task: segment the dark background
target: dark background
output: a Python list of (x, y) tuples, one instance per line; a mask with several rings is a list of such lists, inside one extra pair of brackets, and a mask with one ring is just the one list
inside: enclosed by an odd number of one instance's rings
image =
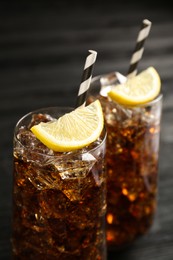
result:
[(140, 71), (152, 65), (158, 70), (162, 80), (162, 91), (164, 95), (160, 151), (158, 208), (154, 225), (148, 234), (137, 241), (133, 246), (118, 253), (110, 253), (107, 259), (145, 260), (173, 260), (173, 159), (172, 155), (173, 151), (173, 9), (163, 0), (160, 4), (150, 1), (116, 1), (112, 4), (105, 0), (104, 2), (98, 1), (89, 1), (76, 3), (72, 1), (0, 1), (0, 260), (9, 260), (11, 253), (10, 239), (11, 235), (12, 183), (12, 150), (13, 130), (16, 122), (26, 113), (34, 109), (49, 106), (75, 106), (76, 99), (86, 57), (89, 49), (97, 50), (98, 54), (94, 68), (93, 75), (110, 72), (114, 70), (126, 74), (142, 20), (146, 18), (153, 22), (150, 34), (146, 41), (144, 55), (138, 66), (138, 70)]

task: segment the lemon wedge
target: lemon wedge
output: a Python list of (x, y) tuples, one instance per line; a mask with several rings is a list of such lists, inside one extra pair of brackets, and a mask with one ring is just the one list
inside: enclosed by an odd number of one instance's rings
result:
[(39, 140), (43, 143), (49, 148), (55, 151), (62, 152), (70, 151), (74, 150), (79, 149), (88, 145), (96, 140), (100, 135), (103, 129), (104, 122), (102, 109), (99, 99), (86, 106), (77, 108), (71, 112), (64, 115), (56, 120), (45, 123), (42, 122), (32, 127), (31, 130)]
[(160, 77), (158, 73), (154, 67), (148, 67), (148, 68), (137, 75), (131, 78), (128, 78), (125, 83), (116, 85), (112, 87), (108, 94), (108, 95), (112, 100), (124, 105), (131, 105), (131, 106), (143, 104), (148, 102), (154, 99), (159, 94), (161, 87), (161, 82)]

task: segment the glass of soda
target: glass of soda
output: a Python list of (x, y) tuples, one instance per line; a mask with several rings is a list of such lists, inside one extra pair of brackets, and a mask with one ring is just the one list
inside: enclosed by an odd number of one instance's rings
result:
[(73, 109), (62, 107), (51, 107), (34, 111), (21, 118), (17, 124), (14, 131), (14, 162), (13, 185), (13, 235), (12, 239), (13, 255), (13, 259), (76, 259), (89, 259), (97, 260), (106, 259), (106, 244), (105, 225), (106, 203), (106, 191), (105, 154), (106, 131), (104, 129), (98, 140), (83, 149), (62, 153), (52, 151), (39, 141), (30, 130), (31, 126), (43, 122), (47, 122), (59, 117)]
[(117, 103), (109, 99), (106, 94), (111, 85), (118, 83), (115, 74), (110, 74), (108, 79), (106, 75), (100, 75), (92, 79), (88, 101), (89, 103), (98, 98), (102, 105), (107, 133), (106, 156), (107, 180), (107, 212), (106, 217), (107, 235), (106, 233), (108, 250), (119, 250), (129, 245), (139, 237), (149, 231), (154, 219), (157, 206), (158, 176), (158, 164), (160, 136), (160, 125), (162, 110), (162, 93), (154, 100), (144, 105), (140, 105), (129, 107)]

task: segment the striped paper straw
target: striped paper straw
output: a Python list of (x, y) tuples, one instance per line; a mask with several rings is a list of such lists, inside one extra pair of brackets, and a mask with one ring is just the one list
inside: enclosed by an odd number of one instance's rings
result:
[(76, 105), (76, 107), (85, 106), (87, 93), (90, 86), (91, 78), (92, 80), (92, 75), (94, 64), (96, 60), (97, 54), (97, 52), (92, 50), (89, 50), (89, 53), (91, 53), (87, 56), (83, 71), (81, 83), (79, 88), (77, 100)]
[(151, 24), (152, 24), (149, 20), (145, 19), (144, 19), (142, 23), (141, 30), (139, 32), (137, 39), (136, 45), (133, 53), (131, 58), (130, 65), (127, 75), (127, 77), (131, 77), (136, 75), (137, 73), (137, 66), (142, 57), (144, 49), (144, 45), (145, 41), (149, 34), (151, 28)]

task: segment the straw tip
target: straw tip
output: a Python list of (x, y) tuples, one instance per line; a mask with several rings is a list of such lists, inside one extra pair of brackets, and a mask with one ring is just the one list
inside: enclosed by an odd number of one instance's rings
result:
[(93, 50), (89, 50), (89, 52), (95, 55), (97, 55), (97, 52)]
[(146, 19), (145, 20), (144, 18), (143, 23), (147, 25), (151, 25), (152, 24), (150, 20)]

